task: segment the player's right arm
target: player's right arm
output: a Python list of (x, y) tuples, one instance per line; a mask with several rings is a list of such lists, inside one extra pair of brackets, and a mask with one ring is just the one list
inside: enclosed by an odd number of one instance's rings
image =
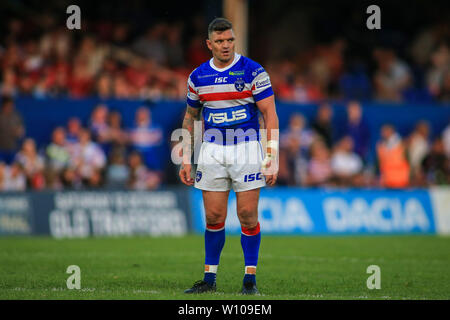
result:
[(193, 185), (194, 181), (191, 175), (191, 171), (192, 167), (191, 162), (191, 157), (194, 147), (194, 122), (199, 120), (200, 116), (200, 108), (195, 108), (188, 105), (186, 111), (185, 116), (183, 122), (182, 128), (188, 131), (189, 135), (188, 134), (189, 139), (187, 141), (183, 139), (181, 153), (182, 158), (182, 162), (179, 174), (181, 181), (185, 184), (189, 186)]
[(179, 175), (182, 182), (187, 185), (190, 186), (194, 184), (194, 180), (191, 176), (191, 156), (193, 152), (194, 148), (194, 122), (200, 120), (201, 110), (201, 106), (200, 100), (195, 84), (193, 80), (193, 71), (188, 78), (187, 85), (187, 107), (185, 115), (183, 122), (182, 128), (187, 131), (189, 139), (183, 139), (181, 153), (182, 159), (182, 163)]

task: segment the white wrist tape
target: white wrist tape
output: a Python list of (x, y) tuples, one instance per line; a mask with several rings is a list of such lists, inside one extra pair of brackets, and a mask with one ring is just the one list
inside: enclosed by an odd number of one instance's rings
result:
[(269, 166), (269, 162), (271, 162), (274, 158), (275, 157), (271, 154), (269, 153), (268, 152), (263, 160), (262, 165), (262, 169), (267, 169)]
[(279, 148), (279, 142), (276, 140), (269, 140), (267, 143), (266, 147), (275, 150), (275, 152), (277, 152)]

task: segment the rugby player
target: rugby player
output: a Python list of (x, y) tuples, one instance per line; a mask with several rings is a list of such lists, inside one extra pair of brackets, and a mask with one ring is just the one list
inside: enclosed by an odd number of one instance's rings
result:
[[(236, 194), (237, 213), (241, 226), (241, 241), (245, 265), (242, 289), (242, 294), (259, 294), (256, 284), (256, 270), (261, 239), (260, 226), (258, 220), (258, 204), (260, 188), (266, 185), (273, 186), (277, 180), (278, 162), (278, 118), (275, 106), (274, 96), (269, 76), (262, 66), (250, 59), (235, 52), (235, 36), (230, 21), (223, 18), (216, 18), (210, 23), (206, 43), (213, 57), (195, 69), (188, 78), (187, 95), (187, 108), (182, 127), (190, 132), (191, 140), (183, 148), (183, 158), (179, 176), (183, 183), (201, 189), (205, 211), (206, 228), (204, 237), (205, 251), (205, 265), (204, 278), (196, 283), (184, 293), (200, 293), (216, 290), (216, 276), (221, 252), (225, 242), (225, 225), (229, 192), (232, 188)], [(194, 141), (194, 122), (200, 120), (202, 116), (204, 124), (204, 132), (199, 154), (196, 174), (191, 173), (192, 168), (191, 159)], [(267, 143), (265, 153), (262, 148), (259, 115), (264, 119)]]

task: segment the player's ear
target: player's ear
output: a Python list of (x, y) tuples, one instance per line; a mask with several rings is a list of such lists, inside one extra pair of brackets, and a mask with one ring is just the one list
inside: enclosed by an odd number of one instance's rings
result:
[(212, 45), (211, 40), (207, 39), (206, 38), (206, 43), (208, 48), (210, 49), (208, 50), (212, 50)]

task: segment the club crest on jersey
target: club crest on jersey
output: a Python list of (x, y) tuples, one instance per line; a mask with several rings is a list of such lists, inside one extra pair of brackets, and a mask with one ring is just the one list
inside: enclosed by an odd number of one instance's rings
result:
[(235, 87), (237, 91), (242, 92), (244, 88), (245, 84), (244, 80), (242, 78), (238, 78), (234, 83)]
[(196, 182), (199, 182), (201, 180), (202, 176), (202, 172), (201, 171), (197, 171), (196, 174)]

